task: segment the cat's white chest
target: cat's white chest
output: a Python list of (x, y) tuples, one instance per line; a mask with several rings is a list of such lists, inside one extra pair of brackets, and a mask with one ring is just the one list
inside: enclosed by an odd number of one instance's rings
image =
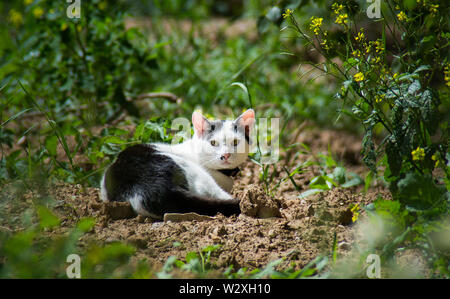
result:
[(169, 156), (182, 168), (186, 175), (191, 191), (198, 195), (203, 195), (223, 199), (232, 198), (229, 194), (233, 187), (233, 179), (230, 177), (216, 170), (204, 166), (204, 161), (208, 159), (199, 149), (201, 145), (198, 140), (193, 139), (185, 141), (184, 143), (174, 145), (162, 144), (154, 144), (159, 151), (164, 154)]
[(208, 172), (214, 179), (219, 186), (225, 191), (229, 193), (230, 193), (233, 187), (234, 182), (232, 178), (221, 173), (221, 172), (213, 170), (209, 170)]

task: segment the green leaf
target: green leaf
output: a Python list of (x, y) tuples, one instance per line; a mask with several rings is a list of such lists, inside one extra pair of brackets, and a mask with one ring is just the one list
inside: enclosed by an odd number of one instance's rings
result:
[(341, 187), (346, 188), (348, 188), (362, 184), (365, 181), (362, 178), (357, 175), (353, 173), (353, 178), (347, 181), (343, 184), (342, 183)]
[(87, 218), (82, 218), (77, 224), (77, 229), (84, 233), (90, 231), (94, 226), (96, 222), (95, 218), (89, 217)]
[(1, 122), (0, 127), (3, 127), (4, 126), (11, 121), (17, 118), (21, 115), (31, 110), (31, 108), (29, 108), (24, 110), (23, 110), (15, 114), (2, 123)]
[(114, 155), (118, 154), (121, 150), (121, 147), (118, 145), (111, 143), (106, 143), (101, 146), (100, 151), (108, 155)]
[(144, 131), (145, 127), (145, 123), (142, 123), (140, 124), (136, 127), (135, 132), (133, 138), (134, 139), (138, 139), (138, 140), (142, 138)]
[(215, 245), (210, 245), (206, 247), (202, 248), (202, 252), (209, 253), (214, 251), (220, 248), (222, 246), (219, 244), (213, 244)]
[(419, 81), (417, 80), (416, 80), (409, 86), (408, 91), (408, 93), (412, 95), (413, 95), (421, 89), (421, 85)]
[(277, 260), (276, 260), (269, 262), (263, 270), (253, 275), (253, 278), (257, 278), (255, 279), (261, 278), (265, 278), (270, 277), (275, 274), (276, 274), (275, 267), (280, 264), (283, 260), (284, 259), (279, 259)]
[(186, 263), (189, 263), (195, 259), (199, 259), (199, 256), (197, 252), (190, 252), (186, 254)]
[(319, 193), (325, 191), (322, 189), (310, 189), (306, 191), (301, 193), (298, 197), (300, 199), (302, 199), (314, 194)]
[(413, 9), (417, 6), (416, 0), (403, 0), (403, 4), (408, 10), (412, 10)]
[(342, 185), (346, 180), (346, 169), (342, 167), (339, 166), (335, 168), (333, 172), (333, 177), (334, 179), (337, 183)]
[(315, 176), (311, 181), (309, 185), (311, 188), (324, 190), (328, 190), (332, 187), (332, 183), (329, 182), (333, 180), (331, 179), (326, 176)]
[(400, 172), (402, 165), (402, 158), (401, 153), (397, 148), (396, 144), (395, 143), (391, 138), (387, 143), (385, 149), (386, 154), (389, 168), (391, 174), (395, 176), (398, 176)]
[(424, 71), (429, 70), (432, 68), (428, 65), (422, 65), (418, 67), (414, 72), (414, 73), (418, 73)]
[(409, 172), (397, 183), (398, 189), (398, 193), (397, 195), (400, 201), (405, 205), (408, 210), (418, 212), (423, 212), (427, 211), (433, 213), (438, 212), (433, 210), (433, 208), (445, 210), (446, 206), (446, 203), (444, 199), (445, 187), (435, 185), (432, 175), (423, 175), (416, 173)]
[(250, 94), (247, 87), (242, 83), (240, 82), (234, 82), (230, 84), (230, 88), (232, 86), (237, 86), (241, 88), (247, 96), (248, 101), (251, 107), (252, 105), (252, 103)]
[[(345, 63), (345, 67), (349, 69), (353, 67), (358, 64), (359, 61), (356, 59), (352, 57), (348, 59)], [(351, 80), (348, 80), (343, 83), (346, 88), (348, 87), (348, 86), (351, 82)], [(347, 83), (348, 82), (350, 83)]]
[(58, 139), (56, 135), (51, 135), (47, 137), (45, 141), (45, 147), (51, 156), (56, 156), (57, 152)]
[(104, 143), (121, 144), (127, 143), (127, 141), (120, 138), (116, 136), (107, 136), (109, 137), (105, 137), (103, 140)]
[(374, 174), (372, 171), (368, 171), (370, 172), (366, 175), (365, 179), (364, 183), (365, 182), (364, 192), (367, 192), (370, 187), (373, 180)]
[(52, 213), (49, 209), (43, 206), (38, 206), (37, 209), (37, 213), (40, 221), (39, 224), (41, 228), (50, 228), (57, 227), (60, 225), (60, 221), (58, 217)]

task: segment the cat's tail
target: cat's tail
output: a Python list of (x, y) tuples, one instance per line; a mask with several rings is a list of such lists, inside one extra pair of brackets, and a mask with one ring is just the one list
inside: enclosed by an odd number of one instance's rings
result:
[(180, 187), (177, 187), (170, 191), (162, 207), (165, 213), (182, 213), (195, 212), (204, 215), (214, 216), (219, 212), (225, 216), (237, 215), (241, 212), (239, 203), (239, 199), (228, 199), (226, 200), (222, 199), (208, 198), (194, 195), (188, 191)]

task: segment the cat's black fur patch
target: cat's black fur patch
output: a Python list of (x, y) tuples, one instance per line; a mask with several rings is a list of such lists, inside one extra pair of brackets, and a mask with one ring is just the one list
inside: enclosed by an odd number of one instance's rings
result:
[(142, 205), (149, 213), (161, 217), (166, 213), (178, 213), (195, 212), (207, 215), (215, 215), (219, 212), (227, 216), (240, 213), (239, 200), (222, 200), (210, 198), (204, 198), (193, 195), (189, 192), (186, 178), (184, 172), (170, 157), (160, 154), (152, 145), (146, 144), (141, 144), (132, 146), (126, 149), (119, 154), (116, 160), (108, 169), (105, 174), (105, 184), (107, 195), (109, 201), (126, 201), (137, 194), (144, 198)]
[(227, 176), (235, 177), (240, 171), (241, 170), (237, 167), (233, 169), (220, 169), (216, 170)]
[(221, 130), (223, 126), (224, 120), (218, 120), (214, 121), (207, 121), (208, 127), (206, 137), (207, 140), (211, 139), (215, 132)]

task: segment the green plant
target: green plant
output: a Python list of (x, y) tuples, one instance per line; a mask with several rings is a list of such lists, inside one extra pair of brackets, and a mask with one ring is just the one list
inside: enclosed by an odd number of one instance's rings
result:
[[(53, 120), (57, 115), (58, 121), (74, 115), (65, 113), (69, 109), (75, 109), (76, 114), (89, 124), (117, 117), (119, 111), (125, 110), (132, 115), (138, 115), (138, 109), (130, 99), (151, 86), (150, 71), (157, 67), (155, 57), (141, 33), (136, 29), (126, 29), (124, 25), (125, 1), (106, 1), (94, 0), (82, 4), (83, 17), (71, 19), (66, 16), (67, 6), (66, 2), (44, 1), (29, 1), (25, 3), (14, 3), (9, 13), (9, 19), (12, 26), (7, 28), (12, 38), (10, 48), (6, 50), (5, 62), (7, 66), (3, 65), (0, 72), (3, 82), (10, 82), (11, 86), (10, 91), (15, 95), (12, 103), (19, 107), (24, 95), (17, 84), (18, 80), (35, 95), (40, 106), (51, 114)], [(109, 104), (107, 109), (98, 109), (105, 102)], [(21, 22), (15, 21), (14, 15), (20, 16)]]
[[(83, 278), (94, 277), (100, 274), (109, 276), (113, 269), (126, 264), (126, 260), (122, 259), (123, 256), (129, 256), (132, 254), (131, 247), (124, 251), (116, 245), (109, 245), (105, 247), (90, 247), (87, 255), (83, 255), (79, 249), (78, 244), (80, 237), (93, 228), (95, 220), (91, 218), (81, 219), (76, 226), (65, 235), (50, 238), (46, 235), (60, 226), (59, 218), (49, 209), (41, 204), (36, 207), (36, 214), (38, 221), (32, 226), (22, 231), (13, 234), (3, 231), (0, 232), (0, 277), (5, 278), (67, 278), (66, 273), (67, 264), (66, 259), (69, 254), (77, 253), (83, 256), (83, 261), (81, 269)], [(99, 265), (107, 266), (110, 268), (104, 268), (99, 272)]]
[[(276, 270), (277, 266), (285, 260), (280, 259), (270, 262), (264, 267), (255, 269), (250, 271), (246, 268), (242, 268), (235, 270), (232, 264), (222, 273), (217, 272), (211, 275), (221, 278), (238, 279), (282, 278), (287, 279), (292, 279), (316, 277), (327, 277), (328, 273), (324, 270), (328, 264), (328, 258), (325, 256), (319, 256), (306, 265), (304, 268), (295, 270), (292, 266), (282, 270)], [(220, 245), (211, 245), (201, 249), (197, 252), (195, 251), (187, 253), (183, 261), (174, 256), (169, 257), (160, 271), (156, 273), (156, 277), (161, 278), (172, 278), (174, 270), (178, 269), (192, 274), (196, 277), (204, 277), (209, 274), (215, 269), (215, 265), (211, 262), (210, 257), (213, 252), (220, 254)]]
[[(335, 25), (327, 29), (323, 17), (311, 17), (308, 29), (303, 29), (297, 22), (294, 12), (288, 11), (284, 16), (288, 21), (288, 25), (304, 43), (323, 57), (325, 62), (311, 66), (335, 78), (341, 85), (340, 92), (336, 94), (336, 98), (352, 104), (352, 114), (366, 131), (362, 141), (364, 162), (375, 175), (381, 170), (394, 198), (394, 204), (404, 227), (386, 239), (384, 254), (388, 257), (404, 243), (413, 240), (419, 244), (429, 244), (423, 248), (435, 261), (444, 258), (438, 253), (424, 248), (434, 246), (426, 240), (433, 223), (441, 223), (448, 213), (450, 199), (448, 189), (450, 173), (448, 150), (449, 130), (445, 115), (448, 111), (448, 88), (449, 84), (448, 67), (449, 56), (448, 15), (447, 3), (443, 1), (386, 1), (381, 8), (382, 18), (369, 23), (381, 32), (381, 36), (375, 39), (367, 34), (368, 29), (359, 23), (359, 13), (364, 14), (365, 10), (349, 1), (337, 1), (330, 6)], [(374, 212), (395, 214), (392, 209), (384, 210), (377, 204)], [(377, 142), (377, 135), (384, 135), (381, 142)], [(328, 182), (326, 178), (321, 178), (320, 183)], [(448, 275), (447, 269), (440, 274)], [(351, 114), (343, 109), (341, 113)]]
[(333, 159), (331, 152), (329, 148), (328, 155), (318, 153), (318, 161), (307, 161), (298, 166), (289, 176), (295, 187), (295, 183), (291, 178), (294, 173), (301, 173), (305, 167), (312, 165), (319, 165), (321, 174), (312, 178), (309, 184), (309, 190), (303, 192), (298, 196), (301, 198), (320, 192), (332, 189), (333, 187), (348, 188), (363, 184), (363, 179), (356, 173), (347, 171), (346, 168), (340, 165)]
[(196, 251), (192, 251), (186, 254), (185, 261), (181, 261), (175, 256), (169, 257), (163, 267), (160, 271), (156, 273), (156, 277), (161, 278), (172, 278), (171, 272), (176, 268), (196, 275), (200, 277), (205, 276), (214, 266), (210, 260), (212, 253), (218, 250), (222, 245), (211, 245), (203, 248), (197, 252)]

